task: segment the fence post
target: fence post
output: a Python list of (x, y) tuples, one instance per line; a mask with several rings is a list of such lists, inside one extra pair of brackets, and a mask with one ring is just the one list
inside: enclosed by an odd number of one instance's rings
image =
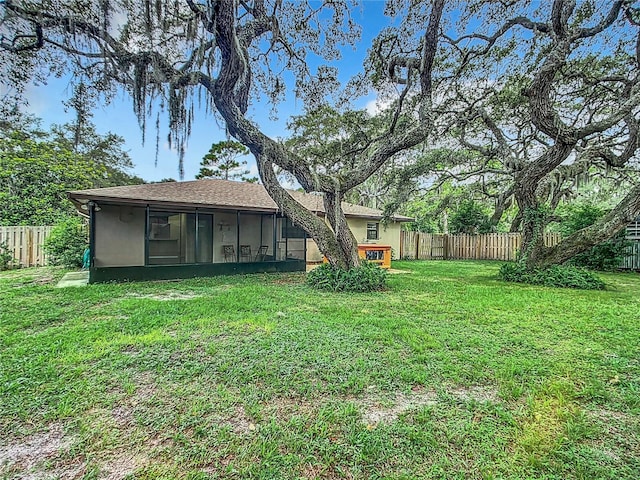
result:
[(444, 233), (443, 238), (443, 259), (448, 261), (449, 257), (449, 235)]
[(33, 235), (33, 229), (29, 228), (26, 232), (27, 266), (32, 266), (34, 263), (34, 257), (33, 252), (34, 248)]

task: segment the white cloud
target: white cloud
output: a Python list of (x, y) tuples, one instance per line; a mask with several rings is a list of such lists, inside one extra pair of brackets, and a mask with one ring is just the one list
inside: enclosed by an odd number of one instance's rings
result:
[(378, 97), (368, 101), (365, 106), (365, 110), (372, 116), (374, 116), (380, 113), (384, 110), (391, 105), (391, 99), (381, 99)]

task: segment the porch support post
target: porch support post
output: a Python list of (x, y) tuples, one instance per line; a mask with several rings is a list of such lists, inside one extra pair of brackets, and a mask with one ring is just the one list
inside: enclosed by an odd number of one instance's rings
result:
[(145, 221), (144, 244), (144, 262), (145, 266), (149, 264), (149, 241), (150, 219), (150, 208), (148, 203), (145, 208)]
[(194, 263), (199, 263), (199, 230), (199, 215), (197, 207), (195, 210), (195, 242)]
[(307, 256), (307, 235), (306, 231), (303, 230), (304, 233), (303, 238), (304, 251), (303, 254), (303, 259), (306, 266)]
[(272, 216), (273, 230), (272, 228), (273, 233), (273, 237), (272, 241), (273, 245), (273, 257), (274, 261), (280, 260), (277, 257), (277, 253), (276, 249), (277, 245), (277, 234), (276, 230), (277, 226), (277, 217), (275, 213)]
[(89, 245), (90, 261), (89, 267), (93, 268), (95, 263), (94, 259), (95, 255), (95, 223), (96, 219), (95, 210), (95, 204), (92, 202), (90, 202), (89, 209)]
[(236, 263), (240, 263), (240, 212), (238, 209), (237, 214), (237, 226), (236, 257)]

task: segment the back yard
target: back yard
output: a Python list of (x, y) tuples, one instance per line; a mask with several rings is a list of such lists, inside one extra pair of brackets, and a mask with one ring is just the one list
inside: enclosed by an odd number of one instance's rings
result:
[(560, 290), (504, 283), (496, 279), (498, 263), (431, 261), (393, 264), (411, 273), (392, 276), (387, 293), (353, 295), (318, 293), (305, 286), (303, 274), (265, 275), (53, 289), (63, 271), (44, 269), (0, 273), (0, 478), (223, 478), (585, 478), (637, 479), (640, 471), (640, 276), (632, 274), (604, 275), (608, 291)]

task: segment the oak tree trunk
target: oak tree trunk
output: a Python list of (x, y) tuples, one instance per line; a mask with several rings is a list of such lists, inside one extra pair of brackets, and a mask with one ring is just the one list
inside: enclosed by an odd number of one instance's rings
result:
[(536, 246), (526, 260), (528, 268), (544, 268), (554, 265), (562, 264), (579, 254), (584, 252), (597, 245), (612, 238), (629, 223), (636, 219), (640, 213), (640, 185), (638, 185), (607, 214), (603, 218), (591, 225), (576, 232), (553, 247), (544, 247), (542, 236), (539, 243), (534, 243)]

